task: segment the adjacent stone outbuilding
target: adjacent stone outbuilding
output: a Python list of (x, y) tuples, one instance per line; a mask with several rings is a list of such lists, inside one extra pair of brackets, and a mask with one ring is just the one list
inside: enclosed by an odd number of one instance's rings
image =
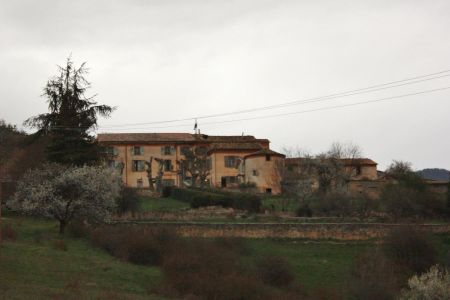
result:
[(276, 152), (269, 149), (263, 149), (245, 156), (244, 166), (245, 182), (248, 183), (254, 183), (259, 192), (262, 192), (274, 194), (281, 194), (281, 175), (283, 171), (285, 155)]

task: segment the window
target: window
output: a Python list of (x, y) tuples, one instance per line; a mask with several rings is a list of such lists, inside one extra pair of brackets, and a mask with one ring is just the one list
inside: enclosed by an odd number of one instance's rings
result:
[(175, 154), (175, 147), (173, 146), (165, 146), (161, 147), (161, 154), (164, 155), (171, 155)]
[(265, 160), (268, 161), (272, 160), (271, 159), (271, 156), (268, 154), (265, 155)]
[(164, 171), (172, 171), (173, 169), (172, 161), (170, 160), (164, 160)]
[(258, 176), (258, 171), (257, 170), (253, 170), (253, 172), (252, 170), (253, 176)]
[(356, 175), (361, 175), (362, 171), (361, 166), (357, 166), (356, 169)]
[(237, 182), (237, 177), (231, 176), (224, 176), (222, 177), (221, 178), (221, 186), (223, 187), (227, 187), (231, 185), (235, 185), (238, 181)]
[(136, 146), (132, 147), (132, 155), (144, 155), (144, 147), (140, 146)]
[(272, 189), (271, 188), (267, 188), (266, 191), (267, 194), (271, 194), (272, 193)]
[(187, 146), (182, 146), (180, 150), (181, 154), (184, 155), (190, 151), (191, 151), (191, 147)]
[(236, 156), (226, 156), (224, 157), (225, 161), (225, 167), (230, 168), (237, 168), (237, 161), (238, 161)]
[(110, 156), (114, 156), (118, 155), (118, 148), (112, 146), (108, 146), (104, 148), (104, 153)]
[(143, 160), (133, 160), (132, 163), (132, 171), (135, 172), (141, 172), (145, 170), (145, 164)]

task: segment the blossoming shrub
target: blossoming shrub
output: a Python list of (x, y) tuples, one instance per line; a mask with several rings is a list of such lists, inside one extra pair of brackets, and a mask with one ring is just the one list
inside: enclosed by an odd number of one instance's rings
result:
[(450, 299), (450, 275), (447, 270), (440, 270), (437, 264), (431, 267), (429, 271), (421, 275), (416, 275), (409, 279), (408, 284), (408, 288), (403, 291), (401, 295), (400, 300), (411, 300), (434, 299), (439, 300)]
[(8, 206), (12, 209), (27, 215), (32, 215), (58, 219), (60, 226), (60, 234), (63, 234), (67, 224), (74, 219), (84, 219), (93, 222), (102, 222), (108, 219), (111, 213), (115, 212), (117, 205), (116, 201), (119, 196), (121, 189), (121, 179), (115, 170), (99, 166), (68, 167), (57, 164), (46, 164), (42, 167), (35, 170), (31, 170), (25, 174), (18, 184), (15, 196), (8, 202)]

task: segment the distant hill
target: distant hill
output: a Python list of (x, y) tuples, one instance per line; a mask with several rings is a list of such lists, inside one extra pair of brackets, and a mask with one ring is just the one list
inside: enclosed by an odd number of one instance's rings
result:
[(428, 168), (420, 171), (417, 171), (418, 174), (425, 179), (438, 180), (450, 180), (450, 171), (445, 169), (432, 168)]

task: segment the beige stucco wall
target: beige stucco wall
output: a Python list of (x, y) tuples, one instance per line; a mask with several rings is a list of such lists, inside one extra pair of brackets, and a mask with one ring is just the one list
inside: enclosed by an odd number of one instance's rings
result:
[(233, 168), (225, 167), (225, 156), (236, 156), (240, 158), (242, 162), (241, 161), (241, 166), (245, 156), (255, 151), (221, 151), (219, 152), (213, 152), (211, 155), (211, 167), (212, 165), (211, 174), (211, 186), (216, 187), (221, 187), (221, 181), (222, 177), (226, 176), (230, 176), (234, 177), (240, 174), (244, 175), (243, 174), (243, 170), (240, 166), (239, 168)]
[[(284, 158), (277, 156), (271, 156), (270, 161), (266, 161), (266, 156), (250, 156), (245, 161), (245, 181), (249, 183), (255, 183), (257, 188), (259, 192), (266, 192), (266, 189), (271, 189), (273, 194), (281, 194), (281, 173), (284, 167)], [(255, 169), (257, 173), (256, 177), (253, 173)]]
[[(176, 162), (184, 157), (181, 153), (181, 148), (185, 146), (193, 147), (193, 145), (162, 144), (154, 145), (139, 145), (141, 144), (125, 145), (118, 144), (116, 145), (108, 145), (117, 148), (117, 155), (111, 158), (117, 162), (123, 162), (125, 165), (124, 171), (122, 177), (125, 184), (130, 187), (137, 187), (137, 182), (140, 178), (143, 183), (143, 187), (149, 187), (146, 171), (134, 172), (132, 169), (132, 160), (142, 160), (149, 161), (150, 157), (172, 160), (173, 171), (165, 171), (164, 174), (163, 179), (171, 179), (175, 180), (175, 185), (180, 186), (180, 179), (177, 173), (179, 169), (179, 167)], [(210, 174), (211, 184), (214, 187), (221, 187), (221, 178), (224, 176), (231, 176), (235, 177), (243, 173), (243, 168), (231, 168), (225, 167), (225, 156), (236, 156), (244, 160), (244, 156), (254, 152), (250, 150), (248, 151), (228, 151), (214, 152), (210, 155), (211, 159), (211, 170)], [(165, 146), (174, 146), (176, 150), (174, 155), (161, 155), (161, 148)], [(133, 155), (131, 151), (134, 146), (140, 146), (144, 147), (144, 155)], [(152, 168), (152, 175), (154, 179), (158, 171), (158, 163), (153, 159)], [(197, 147), (202, 145), (196, 145)]]
[[(170, 179), (174, 180), (177, 186), (179, 183), (179, 179), (177, 174), (178, 168), (176, 161), (182, 157), (181, 152), (181, 146), (172, 144), (148, 145), (132, 144), (134, 145), (109, 145), (117, 148), (118, 154), (111, 158), (117, 162), (121, 162), (125, 164), (122, 177), (125, 184), (130, 187), (137, 187), (137, 183), (139, 179), (143, 181), (143, 187), (148, 187), (149, 184), (146, 171), (136, 172), (132, 170), (132, 160), (140, 160), (149, 161), (150, 157), (159, 158), (166, 160), (170, 159), (172, 161), (173, 169), (172, 171), (164, 171), (163, 179)], [(174, 154), (170, 155), (161, 155), (161, 149), (164, 146), (174, 146), (176, 150)], [(134, 155), (131, 150), (135, 146), (140, 146), (144, 147), (144, 155)], [(152, 165), (152, 175), (154, 179), (158, 171), (158, 164), (153, 158)]]

